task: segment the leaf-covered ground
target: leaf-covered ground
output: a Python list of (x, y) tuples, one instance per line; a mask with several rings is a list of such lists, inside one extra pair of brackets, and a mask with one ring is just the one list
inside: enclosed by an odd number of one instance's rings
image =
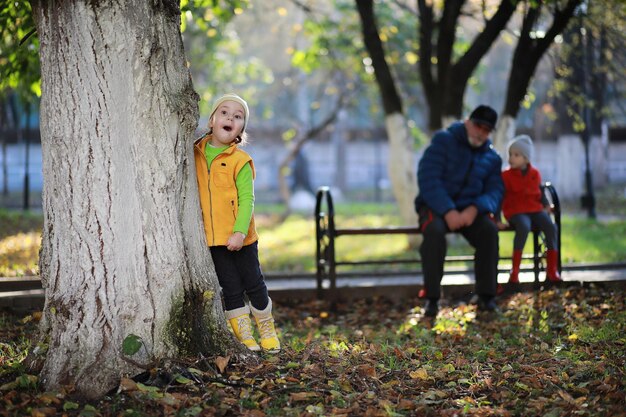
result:
[(26, 415), (109, 416), (213, 415), (228, 416), (542, 416), (626, 416), (626, 313), (623, 291), (597, 288), (560, 288), (536, 293), (523, 293), (499, 300), (499, 314), (478, 314), (474, 305), (457, 302), (445, 306), (435, 321), (424, 320), (420, 311), (421, 300), (392, 301), (385, 299), (360, 300), (338, 305), (335, 313), (326, 302), (311, 301), (275, 304), (284, 349), (279, 355), (261, 355), (258, 364), (245, 365), (228, 358), (189, 358), (154, 369), (134, 379), (123, 380), (117, 389), (101, 401), (86, 403), (74, 398), (70, 387), (60, 392), (42, 392), (36, 375), (26, 373), (19, 362), (30, 347), (29, 337), (33, 336), (38, 314), (18, 318), (4, 313), (0, 319), (0, 416)]

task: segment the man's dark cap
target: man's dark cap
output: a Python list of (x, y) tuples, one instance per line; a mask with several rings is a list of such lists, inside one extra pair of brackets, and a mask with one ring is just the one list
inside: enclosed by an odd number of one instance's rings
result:
[(489, 106), (485, 105), (480, 105), (474, 109), (470, 115), (469, 119), (474, 122), (480, 124), (487, 125), (490, 129), (494, 129), (496, 124), (498, 115), (494, 109)]

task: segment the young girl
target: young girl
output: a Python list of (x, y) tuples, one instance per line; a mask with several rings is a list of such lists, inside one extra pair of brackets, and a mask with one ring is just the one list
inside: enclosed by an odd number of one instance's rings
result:
[(526, 135), (521, 135), (514, 138), (508, 146), (509, 163), (510, 167), (501, 174), (505, 188), (502, 206), (502, 210), (505, 217), (515, 230), (513, 250), (512, 267), (509, 279), (509, 284), (519, 284), (518, 277), (523, 250), (527, 237), (532, 225), (538, 227), (545, 235), (547, 250), (547, 259), (546, 276), (548, 281), (553, 283), (560, 282), (561, 278), (558, 269), (558, 254), (556, 225), (552, 221), (546, 210), (547, 203), (544, 199), (541, 189), (541, 176), (538, 170), (530, 164), (533, 154), (533, 143), (530, 137)]
[[(224, 298), (225, 314), (237, 338), (251, 350), (257, 351), (261, 348), (272, 353), (280, 351), (280, 344), (274, 325), (272, 306), (258, 259), (258, 241), (253, 214), (254, 200), (253, 180), (255, 176), (254, 164), (251, 157), (237, 146), (246, 144), (247, 135), (245, 131), (249, 120), (248, 104), (240, 97), (234, 94), (226, 94), (215, 101), (209, 119), (209, 132), (196, 142), (194, 151), (201, 206), (203, 215), (204, 229)], [(250, 314), (254, 316), (260, 335), (260, 347), (253, 337)], [(245, 302), (244, 293), (251, 304)]]

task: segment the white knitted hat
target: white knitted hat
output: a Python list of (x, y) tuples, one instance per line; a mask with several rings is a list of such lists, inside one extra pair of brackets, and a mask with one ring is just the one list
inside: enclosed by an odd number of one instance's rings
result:
[(532, 160), (534, 152), (534, 146), (531, 138), (527, 135), (518, 135), (512, 139), (508, 146), (507, 153), (512, 149), (519, 151), (523, 156), (525, 156), (528, 161)]
[(241, 104), (244, 109), (244, 122), (243, 131), (245, 131), (249, 120), (249, 109), (246, 101), (237, 95), (232, 93), (228, 93), (230, 94), (225, 94), (217, 99), (214, 103), (212, 107), (211, 113), (209, 119), (210, 120), (217, 109), (223, 102), (228, 101), (233, 101)]

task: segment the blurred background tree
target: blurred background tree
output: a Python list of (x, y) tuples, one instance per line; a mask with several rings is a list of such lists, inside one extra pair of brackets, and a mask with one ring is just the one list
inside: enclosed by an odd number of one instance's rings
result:
[[(35, 34), (31, 8), (29, 2), (13, 2), (5, 1), (0, 8), (0, 140), (2, 144), (1, 152), (2, 166), (2, 194), (6, 196), (9, 192), (8, 181), (9, 174), (7, 152), (7, 146), (11, 135), (15, 136), (14, 140), (25, 143), (26, 154), (28, 155), (32, 136), (29, 131), (32, 114), (37, 112), (39, 99), (41, 94), (40, 73), (38, 54), (38, 40)], [(23, 207), (28, 208), (30, 204), (29, 199), (29, 171), (27, 166), (24, 172), (24, 180)]]
[[(293, 187), (308, 181), (295, 179), (297, 173), (307, 173), (302, 151), (306, 142), (317, 139), (331, 140), (340, 150), (347, 139), (386, 140), (391, 148), (400, 150), (390, 177), (405, 222), (413, 218), (409, 196), (417, 193), (412, 182), (415, 161), (402, 159), (427, 143), (431, 131), (461, 117), (480, 101), (492, 104), (503, 116), (495, 141), (502, 149), (507, 137), (518, 131), (533, 131), (538, 139), (570, 130), (580, 131), (588, 111), (592, 134), (598, 132), (603, 120), (610, 125), (625, 123), (623, 54), (625, 4), (618, 0), (607, 0), (600, 3), (577, 0), (536, 2), (528, 0), (458, 1), (434, 2), (420, 1), (287, 0), (181, 0), (181, 24), (186, 52), (196, 91), (201, 95), (199, 133), (206, 128), (208, 113), (214, 95), (234, 90), (249, 100), (253, 113), (252, 137), (281, 139), (287, 151), (280, 156), (278, 176), (281, 200), (288, 204)], [(38, 97), (37, 37), (33, 29), (29, 3), (0, 0), (0, 124), (2, 131), (16, 131), (15, 120), (29, 121), (36, 117)], [(581, 25), (586, 25), (586, 40), (593, 43), (587, 57), (587, 84), (571, 79), (582, 75), (575, 63), (581, 61), (577, 38)], [(346, 189), (345, 157), (338, 151), (333, 182), (340, 189)], [(24, 142), (29, 135), (18, 137), (1, 134), (4, 152), (8, 140)], [(578, 91), (586, 84), (593, 100), (581, 100)], [(34, 116), (24, 119), (27, 107)], [(371, 49), (376, 42), (382, 53)]]

